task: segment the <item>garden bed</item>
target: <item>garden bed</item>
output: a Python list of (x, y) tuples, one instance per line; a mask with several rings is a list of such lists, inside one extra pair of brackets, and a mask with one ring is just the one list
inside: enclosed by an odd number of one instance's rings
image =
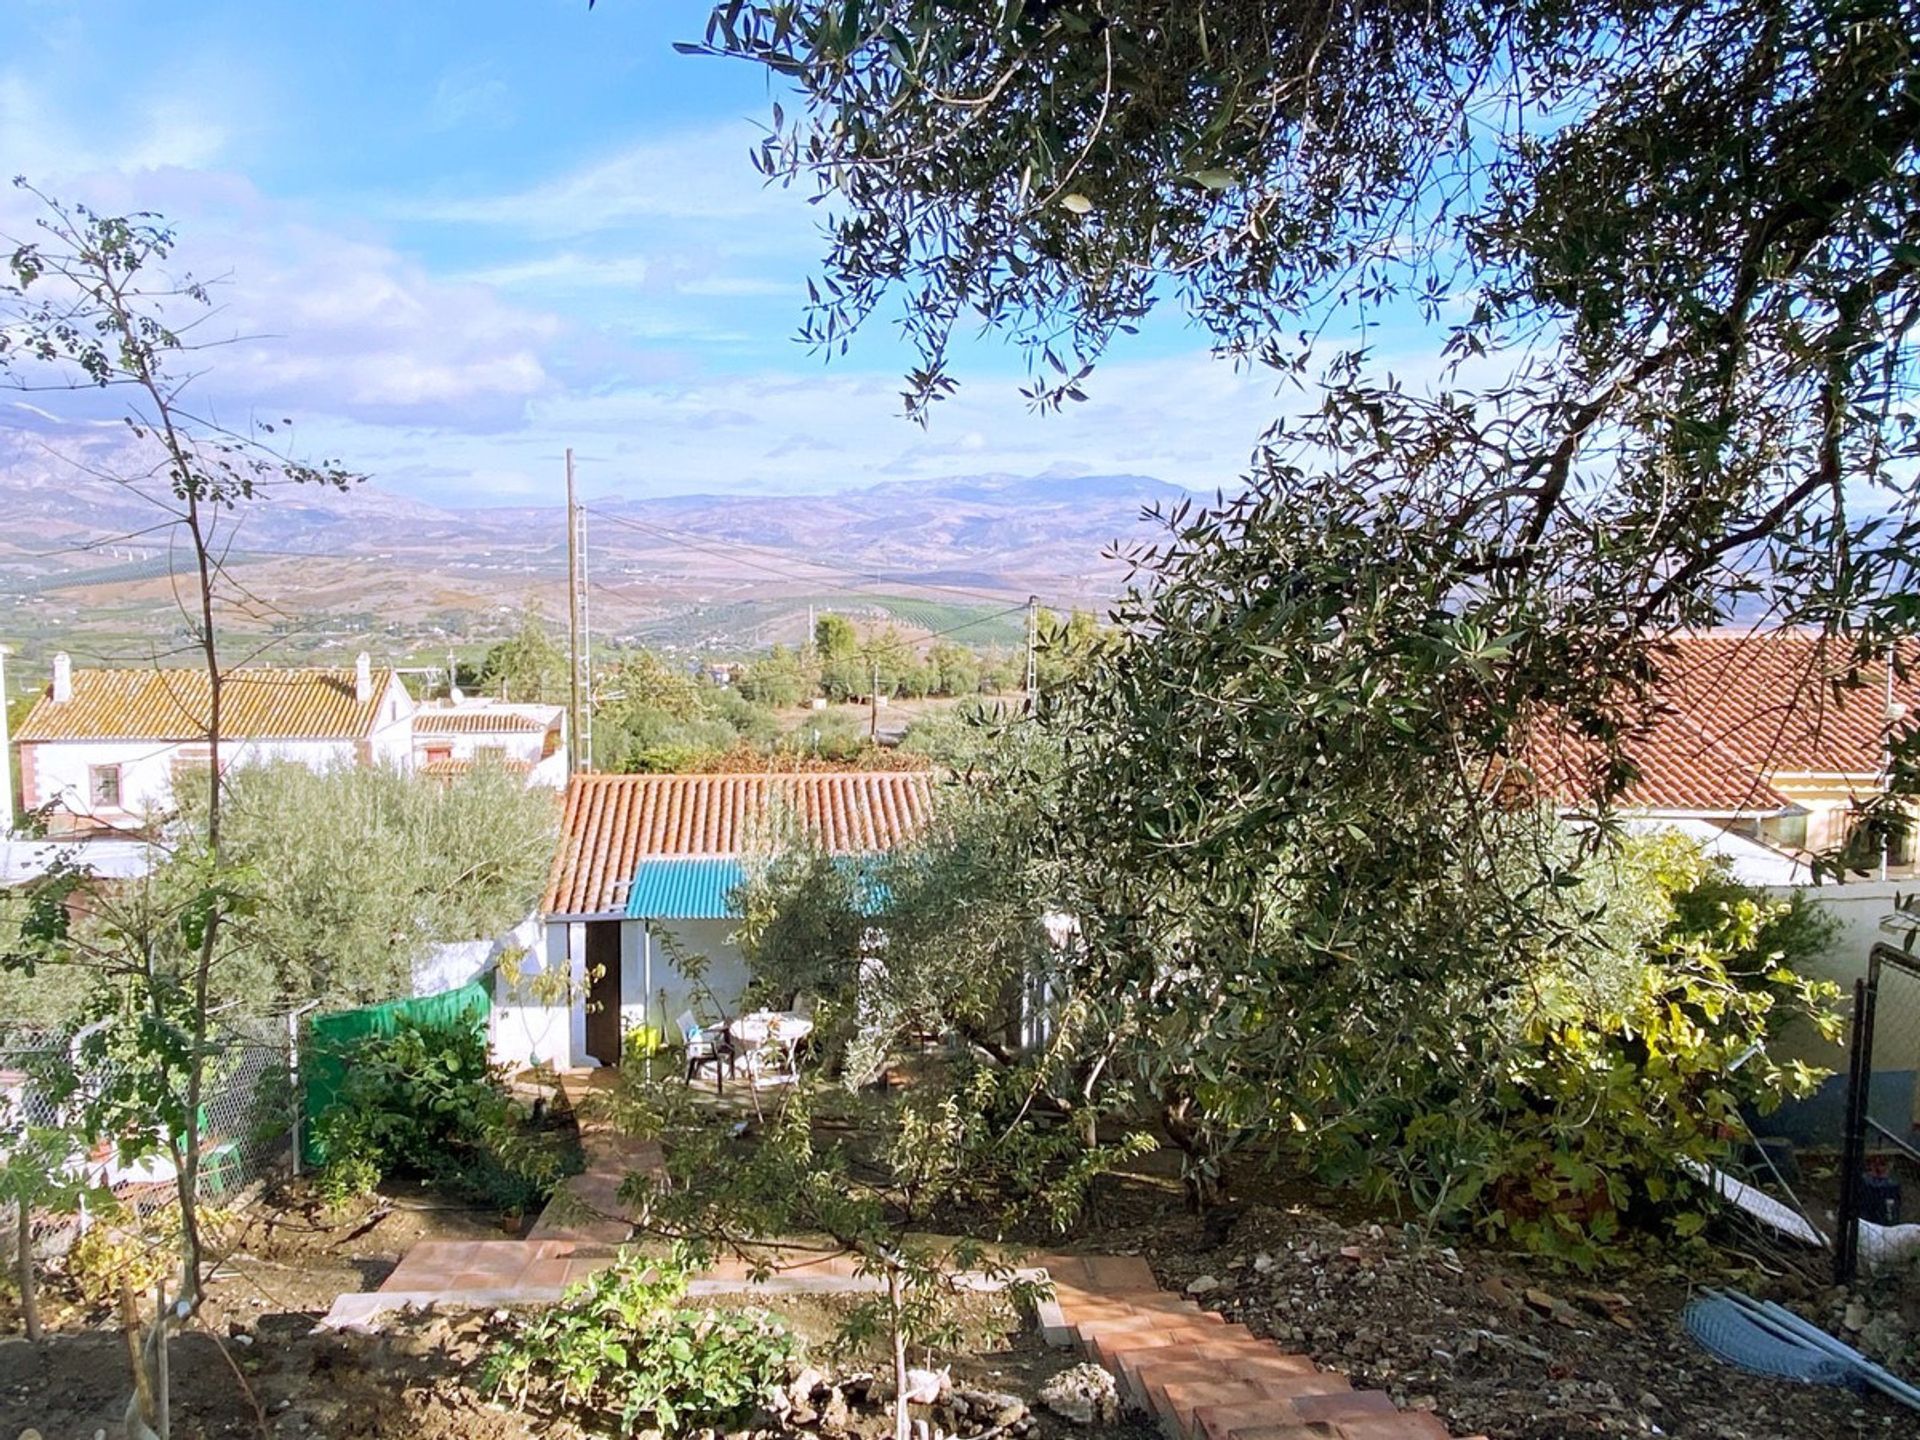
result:
[[(1915, 1417), (1877, 1397), (1771, 1383), (1725, 1367), (1692, 1344), (1679, 1319), (1693, 1285), (1729, 1283), (1776, 1298), (1909, 1374), (1920, 1320), (1916, 1277), (1878, 1282), (1858, 1298), (1806, 1282), (1656, 1266), (1586, 1277), (1542, 1259), (1447, 1236), (1426, 1239), (1348, 1197), (1246, 1171), (1233, 1176), (1236, 1205), (1200, 1218), (1185, 1211), (1174, 1157), (1162, 1151), (1103, 1181), (1091, 1223), (1059, 1248), (1147, 1256), (1162, 1283), (1317, 1361), (1412, 1408), (1433, 1408), (1454, 1432), (1514, 1440), (1665, 1434), (1685, 1440), (1833, 1440), (1909, 1434)], [(311, 1333), (337, 1294), (374, 1288), (419, 1241), (507, 1239), (499, 1212), (461, 1207), (414, 1185), (389, 1185), (377, 1196), (331, 1211), (308, 1186), (290, 1185), (248, 1207), (202, 1311), (255, 1392), (273, 1436), (510, 1440), (576, 1432), (568, 1425), (495, 1407), (472, 1372), (506, 1325), (497, 1314), (403, 1316), (377, 1337)], [(48, 1286), (49, 1341), (0, 1343), (0, 1438), (34, 1427), (51, 1440), (115, 1429), (125, 1394), (125, 1358), (103, 1308), (83, 1309), (57, 1277)], [(1042, 1345), (1029, 1324), (981, 1296), (951, 1365), (955, 1385), (1011, 1392), (1031, 1401), (1043, 1381), (1075, 1358)], [(195, 1333), (176, 1342), (174, 1377), (181, 1439), (260, 1433), (254, 1410), (210, 1337)], [(757, 1297), (823, 1355), (853, 1299), (831, 1295)], [(872, 1440), (891, 1432), (881, 1406), (857, 1405), (839, 1435)], [(880, 1368), (878, 1351), (831, 1358), (840, 1373)], [(1034, 1435), (1063, 1438), (1072, 1427), (1040, 1413)]]
[[(389, 1181), (378, 1193), (335, 1206), (325, 1204), (306, 1181), (297, 1181), (263, 1192), (219, 1227), (203, 1314), (216, 1326), (245, 1325), (261, 1314), (323, 1315), (339, 1294), (377, 1287), (407, 1251), (422, 1240), (495, 1240), (512, 1237), (508, 1219), (495, 1210), (452, 1203), (417, 1184)], [(41, 1308), (49, 1331), (86, 1331), (109, 1320), (110, 1303), (89, 1299), (63, 1262), (52, 1266), (42, 1279)], [(19, 1331), (18, 1303), (11, 1289), (0, 1285), (0, 1333)], [(524, 1229), (525, 1218), (512, 1218), (512, 1226)]]
[[(501, 1408), (483, 1390), (475, 1372), (506, 1326), (500, 1314), (439, 1315), (415, 1312), (396, 1317), (380, 1335), (314, 1333), (312, 1313), (265, 1312), (222, 1326), (226, 1353), (247, 1379), (251, 1401), (210, 1336), (195, 1333), (175, 1341), (173, 1367), (176, 1440), (259, 1434), (261, 1413), (270, 1437), (322, 1437), (326, 1440), (521, 1440), (584, 1435), (578, 1425)], [(37, 1347), (18, 1340), (0, 1343), (0, 1434), (11, 1438), (30, 1426), (51, 1440), (119, 1433), (125, 1361), (118, 1334), (97, 1328), (55, 1334)], [(955, 1386), (1008, 1391), (1030, 1401), (1047, 1378), (1072, 1364), (1075, 1357), (1045, 1346), (1031, 1325), (983, 1306), (951, 1368)], [(826, 1347), (844, 1312), (841, 1297), (785, 1296), (765, 1305), (819, 1351)], [(890, 1413), (879, 1403), (856, 1403), (842, 1427), (809, 1426), (810, 1433), (873, 1440), (891, 1434)], [(1039, 1410), (1028, 1440), (1059, 1440), (1082, 1431)], [(1145, 1427), (1118, 1427), (1101, 1432), (1111, 1440), (1151, 1440)], [(230, 1315), (247, 1308), (230, 1291), (217, 1297)], [(839, 1361), (843, 1371), (860, 1372), (864, 1358), (856, 1354)]]

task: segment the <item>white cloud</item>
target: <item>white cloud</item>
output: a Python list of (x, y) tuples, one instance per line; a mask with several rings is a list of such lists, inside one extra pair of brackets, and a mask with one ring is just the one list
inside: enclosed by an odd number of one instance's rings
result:
[[(895, 478), (995, 472), (1138, 472), (1204, 489), (1233, 483), (1265, 426), (1303, 403), (1265, 371), (1238, 371), (1201, 353), (1109, 362), (1093, 375), (1089, 402), (1048, 417), (1029, 413), (1016, 377), (971, 375), (923, 431), (906, 422), (886, 340), (826, 368), (787, 344), (804, 290), (799, 274), (819, 257), (818, 213), (800, 194), (766, 186), (746, 158), (758, 132), (744, 122), (643, 139), (542, 179), (483, 193), (310, 211), (259, 191), (236, 167), (235, 136), (259, 142), (245, 102), (214, 83), (137, 96), (107, 113), (63, 112), (21, 71), (0, 69), (0, 127), (8, 168), (25, 168), (104, 210), (157, 209), (179, 226), (181, 264), (204, 275), (229, 275), (206, 335), (243, 337), (212, 356), (196, 393), (222, 418), (295, 416), (304, 445), (443, 504), (551, 496), (560, 450), (578, 448), (591, 492), (830, 491)], [(436, 123), (458, 128), (501, 118), (507, 97), (496, 74), (453, 69), (417, 101)], [(0, 192), (0, 235), (20, 232), (22, 196)]]
[(646, 256), (636, 255), (606, 257), (565, 251), (473, 270), (460, 277), (471, 282), (503, 288), (556, 291), (637, 289), (646, 283), (652, 268)]
[(802, 286), (792, 282), (746, 276), (726, 276), (722, 275), (692, 279), (678, 283), (674, 288), (678, 293), (689, 296), (730, 298), (741, 297), (796, 297), (803, 293)]
[[(440, 431), (423, 454), (411, 433), (404, 441), (389, 428), (359, 423), (328, 441), (397, 488), (446, 503), (550, 496), (558, 453), (574, 445), (588, 494), (650, 495), (720, 491), (794, 493), (840, 490), (894, 479), (992, 473), (1139, 473), (1202, 489), (1231, 484), (1243, 473), (1260, 431), (1291, 404), (1267, 373), (1240, 373), (1201, 354), (1115, 364), (1097, 373), (1090, 401), (1062, 415), (1031, 415), (1012, 377), (975, 378), (921, 430), (901, 418), (900, 381), (889, 373), (831, 368), (795, 376), (770, 372), (734, 377), (713, 375), (542, 390), (515, 424), (484, 436)], [(484, 486), (447, 476), (484, 476)]]
[[(552, 386), (545, 356), (564, 329), (556, 316), (507, 304), (490, 285), (440, 278), (378, 237), (352, 234), (309, 221), (261, 195), (241, 178), (214, 172), (164, 171), (133, 181), (108, 176), (86, 186), (90, 203), (103, 210), (150, 207), (168, 217), (180, 239), (167, 271), (214, 278), (211, 309), (195, 326), (193, 340), (212, 347), (196, 359), (195, 403), (233, 419), (255, 408), (319, 423), (375, 417), (410, 424), (463, 425), (485, 433), (518, 423), (526, 403)], [(31, 235), (30, 198), (10, 191), (0, 203), (0, 235)]]
[(5, 136), (7, 178), (20, 173), (40, 184), (55, 185), (102, 173), (134, 173), (172, 168), (191, 169), (214, 165), (228, 149), (231, 128), (206, 94), (185, 90), (175, 93), (144, 93), (138, 88), (117, 106), (104, 104), (90, 111), (84, 132), (68, 122), (55, 99), (18, 69), (0, 70), (0, 136)]
[(460, 67), (441, 75), (428, 109), (428, 122), (437, 130), (468, 128), (501, 129), (512, 123), (514, 117), (509, 86), (490, 63)]
[(415, 219), (454, 224), (494, 226), (531, 235), (555, 237), (587, 235), (658, 221), (764, 222), (778, 216), (796, 217), (806, 209), (798, 196), (767, 187), (747, 159), (756, 131), (741, 125), (728, 126), (643, 140), (547, 181), (499, 194), (446, 198), (401, 204), (399, 213)]

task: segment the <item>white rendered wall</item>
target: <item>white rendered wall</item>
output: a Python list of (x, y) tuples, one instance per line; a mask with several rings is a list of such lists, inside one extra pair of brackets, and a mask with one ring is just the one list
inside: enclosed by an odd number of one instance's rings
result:
[[(1842, 1011), (1851, 1012), (1853, 981), (1867, 976), (1869, 952), (1876, 941), (1900, 945), (1899, 933), (1883, 924), (1895, 914), (1895, 895), (1912, 893), (1915, 882), (1872, 880), (1804, 887), (1801, 892), (1817, 902), (1840, 926), (1833, 940), (1823, 953), (1799, 967), (1813, 978), (1832, 980), (1840, 986)], [(1844, 1073), (1846, 1069), (1845, 1035), (1837, 1046), (1824, 1043), (1815, 1034), (1794, 1032), (1781, 1047), (1782, 1054)], [(1891, 1023), (1912, 1034), (1920, 1029), (1920, 1006), (1911, 1014), (1888, 1020), (1893, 1010), (1915, 987), (1883, 986), (1876, 1023)], [(1784, 898), (1795, 892), (1790, 887), (1767, 887), (1768, 893)]]
[(568, 925), (562, 922), (541, 925), (538, 940), (514, 965), (503, 960), (496, 972), (495, 999), (492, 1022), (492, 1048), (495, 1061), (515, 1068), (546, 1065), (556, 1069), (570, 1068), (573, 1063), (573, 1016), (578, 1007), (569, 1005), (567, 993), (559, 987), (557, 976), (566, 975), (570, 966), (567, 944)]
[[(674, 1038), (673, 1022), (682, 1011), (720, 1009), (728, 1016), (738, 1015), (749, 976), (743, 956), (729, 938), (737, 923), (731, 920), (649, 922), (621, 921), (622, 1034), (648, 1023)], [(511, 1065), (549, 1064), (559, 1068), (590, 1068), (597, 1064), (586, 1052), (585, 926), (551, 919), (545, 923), (543, 944), (523, 962), (517, 982), (502, 964), (496, 990), (494, 1050), (496, 1060)], [(713, 999), (678, 970), (658, 936), (666, 929), (684, 951), (707, 956), (704, 984)], [(545, 971), (551, 987), (557, 974), (568, 976), (568, 995), (557, 1004), (542, 1004), (528, 993), (531, 980)]]
[(384, 763), (409, 772), (414, 766), (414, 743), (412, 718), (417, 708), (416, 703), (396, 676), (388, 685), (379, 720), (368, 739), (369, 758), (375, 763)]
[[(685, 1010), (708, 1011), (716, 1006), (729, 1017), (739, 1013), (750, 976), (738, 946), (729, 939), (738, 922), (727, 920), (652, 920), (652, 990), (648, 998), (653, 1012), (670, 1028), (674, 1019)], [(664, 931), (682, 951), (707, 957), (702, 989), (679, 971), (661, 939)], [(628, 922), (629, 928), (639, 929), (642, 922)]]
[(497, 937), (446, 943), (432, 946), (412, 965), (412, 992), (416, 997), (440, 994), (467, 984), (483, 975), (497, 964), (510, 963), (519, 966), (519, 952), (531, 952), (537, 966), (544, 937), (538, 916), (531, 915), (518, 925)]
[[(124, 827), (142, 822), (149, 813), (173, 808), (173, 765), (184, 753), (205, 748), (189, 742), (102, 740), (90, 741), (37, 742), (32, 745), (33, 805), (39, 808), (54, 800), (73, 815), (95, 819), (99, 823)], [(287, 760), (318, 771), (358, 762), (358, 744), (350, 740), (292, 740), (224, 743), (220, 750), (222, 769)], [(117, 808), (96, 810), (91, 801), (91, 769), (109, 766), (119, 766), (121, 802)]]

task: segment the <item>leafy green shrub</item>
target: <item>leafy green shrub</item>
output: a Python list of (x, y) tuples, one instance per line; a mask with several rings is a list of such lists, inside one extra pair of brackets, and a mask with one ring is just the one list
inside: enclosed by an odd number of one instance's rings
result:
[(649, 1427), (670, 1434), (739, 1422), (768, 1402), (792, 1373), (800, 1351), (792, 1332), (764, 1310), (682, 1309), (687, 1267), (682, 1259), (653, 1260), (629, 1254), (570, 1291), (557, 1306), (523, 1318), (489, 1356), (482, 1373), (483, 1383), (497, 1394), (550, 1415), (567, 1414), (604, 1421), (617, 1416), (614, 1434), (627, 1435)]
[(1482, 1228), (1587, 1267), (1634, 1230), (1690, 1238), (1706, 1227), (1711, 1201), (1699, 1167), (1724, 1165), (1748, 1135), (1745, 1115), (1812, 1092), (1826, 1072), (1769, 1054), (1769, 1044), (1790, 1025), (1804, 1022), (1833, 1039), (1835, 986), (1799, 975), (1793, 965), (1825, 946), (1832, 923), (1800, 897), (1780, 900), (1734, 882), (1722, 866), (1681, 836), (1634, 837), (1589, 862), (1567, 903), (1588, 921), (1581, 943), (1549, 955), (1504, 998), (1505, 1030), (1482, 1057), (1493, 1084), (1481, 1097), (1435, 1085), (1423, 1093), (1386, 1094), (1315, 1139), (1312, 1155), (1324, 1176), (1407, 1197), (1436, 1218), (1473, 1218)]
[(364, 1154), (350, 1153), (332, 1157), (318, 1176), (316, 1186), (323, 1201), (331, 1208), (339, 1209), (358, 1199), (373, 1195), (383, 1177), (377, 1165)]
[(1154, 1150), (1154, 1138), (1144, 1131), (1130, 1131), (1108, 1145), (1090, 1141), (1071, 1117), (1032, 1116), (1033, 1075), (1026, 1067), (1010, 1070), (960, 1054), (918, 1077), (903, 1102), (880, 1102), (888, 1109), (890, 1167), (902, 1175), (938, 1156), (948, 1191), (941, 1203), (977, 1217), (991, 1216), (1006, 1224), (1037, 1220), (1053, 1233), (1068, 1234), (1086, 1215), (1097, 1179)]
[(337, 1200), (368, 1192), (382, 1177), (405, 1176), (422, 1179), (451, 1194), (510, 1211), (526, 1211), (544, 1202), (564, 1173), (563, 1155), (548, 1138), (529, 1132), (523, 1115), (507, 1096), (488, 1057), (484, 1032), (472, 1024), (425, 1024), (404, 1020), (391, 1035), (366, 1038), (351, 1050), (342, 1088), (317, 1125), (330, 1162), (321, 1182), (323, 1193)]
[(1538, 983), (1520, 1047), (1504, 1076), (1490, 1122), (1499, 1127), (1500, 1142), (1491, 1152), (1489, 1228), (1506, 1230), (1532, 1246), (1587, 1264), (1627, 1226), (1662, 1228), (1684, 1239), (1700, 1232), (1709, 1217), (1697, 1167), (1721, 1165), (1748, 1135), (1745, 1114), (1810, 1094), (1827, 1072), (1769, 1054), (1768, 1045), (1788, 1024), (1805, 1019), (1830, 1039), (1837, 1035), (1836, 986), (1804, 977), (1792, 967), (1828, 940), (1833, 924), (1800, 897), (1780, 901), (1738, 884), (1688, 840), (1665, 835), (1632, 842), (1621, 857), (1619, 885), (1651, 889), (1658, 924), (1615, 975), (1563, 966)]
[(729, 896), (730, 905), (741, 918), (732, 936), (753, 977), (753, 998), (784, 1009), (803, 993), (821, 1000), (851, 993), (858, 979), (862, 936), (868, 922), (863, 912), (861, 876), (856, 869), (801, 835), (792, 842), (753, 860), (744, 879)]

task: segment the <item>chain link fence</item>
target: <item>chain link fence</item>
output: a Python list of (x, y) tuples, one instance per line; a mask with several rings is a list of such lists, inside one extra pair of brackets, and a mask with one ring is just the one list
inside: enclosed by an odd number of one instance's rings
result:
[[(196, 1193), (205, 1206), (230, 1206), (254, 1183), (292, 1166), (298, 1119), (296, 1088), (298, 1065), (297, 1027), (286, 1017), (221, 1017), (210, 1038), (212, 1048), (199, 1109), (201, 1157)], [(98, 1095), (117, 1078), (114, 1065), (83, 1061), (78, 1036), (66, 1032), (0, 1022), (0, 1130), (67, 1129), (75, 1124), (89, 1095)], [(112, 1192), (120, 1220), (143, 1221), (178, 1201), (178, 1174), (165, 1147), (128, 1163), (107, 1140), (68, 1161), (61, 1180)], [(29, 1223), (33, 1250), (42, 1260), (62, 1255), (98, 1216), (85, 1205), (34, 1213)], [(15, 1205), (0, 1205), (0, 1236), (17, 1236), (18, 1215)], [(15, 1242), (10, 1238), (0, 1248), (12, 1255)]]
[(1920, 958), (1888, 944), (1874, 945), (1866, 978), (1856, 984), (1842, 1157), (1835, 1264), (1836, 1279), (1843, 1284), (1854, 1279), (1863, 1251), (1874, 1247), (1863, 1241), (1863, 1226), (1878, 1227), (1867, 1232), (1867, 1241), (1884, 1236), (1892, 1227), (1920, 1222)]

